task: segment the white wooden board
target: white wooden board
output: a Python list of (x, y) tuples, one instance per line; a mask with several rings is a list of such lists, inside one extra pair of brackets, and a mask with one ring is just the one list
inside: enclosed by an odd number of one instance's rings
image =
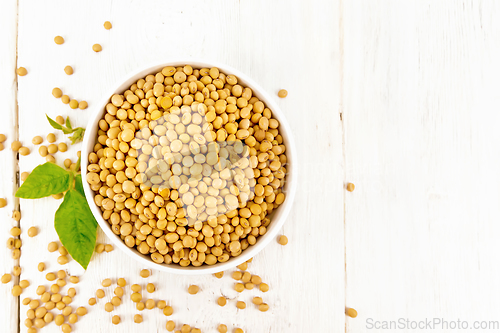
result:
[[(451, 322), (495, 321), (500, 307), (500, 270), (496, 261), (500, 193), (499, 118), (497, 110), (499, 104), (500, 50), (499, 2), (493, 1), (318, 1), (313, 4), (299, 1), (219, 1), (202, 3), (193, 1), (61, 1), (7, 0), (0, 3), (0, 96), (3, 102), (0, 132), (7, 135), (6, 148), (17, 137), (34, 151), (18, 161), (8, 148), (1, 152), (0, 167), (4, 175), (0, 181), (0, 197), (7, 197), (9, 205), (1, 210), (3, 243), (15, 222), (9, 217), (15, 207), (16, 171), (25, 172), (44, 162), (31, 142), (33, 135), (45, 135), (51, 130), (44, 116), (69, 115), (76, 126), (85, 126), (93, 107), (119, 78), (144, 65), (171, 58), (195, 57), (224, 62), (250, 75), (272, 94), (285, 87), (290, 94), (279, 102), (295, 134), (301, 175), (295, 206), (283, 232), (291, 239), (286, 248), (272, 242), (249, 266), (249, 271), (260, 275), (272, 288), (262, 296), (272, 309), (262, 314), (251, 305), (251, 297), (263, 293), (250, 291), (237, 296), (228, 273), (221, 281), (212, 276), (184, 277), (156, 272), (146, 281), (138, 276), (141, 268), (118, 251), (95, 255), (86, 273), (73, 261), (64, 268), (56, 263), (57, 254), (46, 251), (48, 242), (58, 239), (53, 227), (53, 215), (59, 203), (56, 199), (21, 200), (23, 238), (22, 277), (33, 284), (20, 297), (34, 297), (38, 284), (51, 285), (44, 279), (45, 273), (63, 268), (82, 279), (72, 306), (85, 305), (90, 313), (73, 326), (75, 332), (162, 332), (168, 319), (213, 333), (220, 322), (250, 332), (357, 332), (378, 331), (373, 325), (402, 318), (417, 322), (439, 318)], [(131, 322), (136, 311), (127, 287), (123, 305), (112, 313), (104, 312), (104, 305), (112, 296), (112, 288), (106, 288), (106, 297), (93, 307), (86, 305), (104, 278), (126, 277), (129, 284), (155, 282), (159, 291), (145, 297), (165, 300), (174, 307), (174, 315), (166, 318), (158, 309), (143, 311), (144, 321), (140, 326)], [(12, 301), (0, 303), (1, 332), (27, 332), (23, 324), (27, 308), (9, 294), (14, 282), (0, 286), (0, 296)], [(89, 110), (72, 110), (50, 95), (56, 85), (72, 98), (88, 100)], [(4, 249), (0, 253), (1, 275), (17, 264)], [(15, 63), (28, 69), (29, 75), (18, 78), (19, 91), (16, 96)], [(59, 165), (68, 156), (76, 160), (77, 145), (64, 154), (56, 154)], [(344, 316), (344, 306), (357, 308), (359, 315), (355, 320)], [(31, 240), (25, 236), (28, 227), (39, 226), (40, 234)], [(199, 284), (202, 292), (191, 297), (186, 290), (189, 284)], [(223, 309), (214, 303), (221, 293), (231, 299)], [(424, 329), (401, 327), (386, 332), (420, 332)], [(112, 314), (121, 315), (122, 323), (116, 327), (110, 323)], [(246, 310), (236, 310), (236, 299), (247, 301)], [(347, 181), (357, 184), (352, 194), (343, 189)], [(65, 45), (53, 44), (56, 34), (65, 37)], [(94, 43), (101, 43), (103, 51), (97, 54), (90, 49)], [(42, 329), (46, 332), (61, 332), (53, 323)], [(68, 77), (62, 68), (70, 64), (76, 72)], [(47, 270), (41, 273), (36, 270), (37, 263), (46, 262)], [(111, 21), (114, 29), (107, 31), (102, 26), (105, 20)], [(437, 331), (450, 332), (454, 329), (436, 326)], [(98, 242), (108, 243), (100, 232)], [(69, 142), (58, 132), (58, 141)]]
[[(86, 305), (88, 298), (93, 296), (102, 279), (125, 277), (129, 283), (147, 284), (139, 275), (140, 266), (118, 251), (96, 255), (78, 286), (73, 306), (87, 306), (90, 313), (74, 326), (76, 332), (150, 332), (163, 331), (167, 320), (172, 318), (179, 326), (185, 323), (200, 328), (205, 332), (214, 332), (219, 323), (226, 323), (231, 332), (237, 326), (248, 332), (319, 331), (343, 331), (345, 322), (344, 307), (343, 191), (341, 123), (338, 113), (339, 95), (338, 21), (334, 19), (338, 3), (334, 2), (316, 8), (301, 2), (234, 1), (198, 2), (151, 1), (147, 3), (134, 1), (53, 1), (50, 6), (31, 0), (20, 0), (19, 5), (19, 63), (28, 68), (29, 74), (19, 80), (19, 136), (29, 147), (38, 150), (30, 143), (32, 136), (46, 134), (51, 130), (44, 116), (69, 115), (75, 125), (84, 126), (93, 106), (116, 81), (128, 73), (151, 62), (186, 57), (198, 57), (224, 62), (247, 73), (275, 96), (280, 87), (289, 90), (289, 97), (279, 101), (296, 135), (300, 160), (299, 169), (310, 176), (301, 178), (295, 206), (283, 230), (290, 240), (289, 246), (283, 247), (274, 242), (255, 258), (248, 270), (259, 275), (271, 286), (271, 290), (262, 296), (272, 309), (262, 314), (251, 303), (251, 298), (262, 293), (250, 290), (239, 295), (233, 290), (234, 281), (228, 275), (219, 281), (214, 276), (185, 277), (154, 272), (149, 280), (157, 285), (158, 291), (151, 296), (155, 300), (164, 299), (174, 307), (174, 316), (167, 318), (158, 309), (143, 311), (144, 321), (140, 326), (132, 322), (133, 315), (138, 312), (130, 299), (130, 288), (126, 292), (123, 305), (111, 314), (104, 311), (104, 303), (111, 299), (112, 289), (106, 288), (106, 297), (93, 308)], [(80, 275), (82, 271), (74, 261), (64, 268), (56, 263), (57, 255), (46, 251), (48, 243), (56, 239), (52, 218), (59, 202), (50, 198), (33, 201), (21, 200), (23, 231), (34, 224), (40, 227), (40, 235), (24, 243), (22, 260), (23, 278), (29, 279), (33, 285), (21, 296), (35, 297), (35, 288), (40, 284), (51, 285), (43, 279), (47, 272), (65, 268), (72, 274)], [(51, 91), (56, 85), (72, 98), (88, 100), (89, 110), (73, 110), (51, 96)], [(30, 170), (44, 160), (34, 153), (20, 159), (20, 171)], [(77, 145), (65, 154), (56, 154), (58, 164), (70, 155), (76, 161)], [(202, 290), (197, 296), (190, 296), (186, 291), (189, 284), (198, 284)], [(233, 299), (221, 309), (215, 302), (221, 293)], [(248, 306), (244, 311), (235, 309), (236, 299), (244, 300)], [(110, 319), (115, 313), (121, 316), (122, 324), (113, 327)], [(69, 64), (76, 70), (72, 76), (64, 75), (63, 68)], [(47, 264), (48, 270), (42, 273), (35, 269), (41, 260)], [(60, 332), (59, 328), (52, 323), (44, 328), (44, 332)], [(63, 36), (67, 42), (57, 46), (52, 39), (57, 35)], [(101, 43), (103, 51), (97, 54), (90, 49), (94, 43)], [(107, 19), (113, 23), (112, 31), (105, 30), (102, 25)], [(21, 324), (26, 317), (27, 306), (21, 306)], [(107, 242), (101, 233), (98, 242)], [(58, 133), (58, 142), (65, 139)], [(28, 329), (21, 325), (21, 333)]]
[(0, 242), (1, 246), (0, 255), (0, 275), (7, 273), (12, 275), (12, 280), (7, 284), (0, 284), (0, 298), (9, 301), (0, 302), (0, 320), (2, 332), (11, 333), (18, 332), (18, 298), (13, 297), (11, 293), (12, 286), (18, 283), (19, 279), (13, 276), (13, 267), (19, 265), (19, 260), (12, 259), (11, 252), (5, 245), (10, 237), (10, 229), (19, 224), (12, 217), (12, 211), (18, 208), (18, 202), (13, 195), (16, 190), (17, 184), (16, 176), (17, 170), (17, 160), (15, 155), (10, 149), (11, 142), (17, 139), (17, 107), (16, 96), (17, 84), (15, 71), (16, 67), (17, 5), (14, 1), (0, 2), (0, 22), (2, 22), (2, 29), (0, 29), (0, 98), (2, 105), (0, 112), (2, 119), (0, 123), (0, 133), (5, 135), (7, 140), (1, 144), (5, 147), (0, 153), (0, 169), (2, 173), (0, 180), (0, 198), (7, 199), (7, 206), (0, 209)]
[[(467, 321), (468, 331), (484, 332), (489, 330), (473, 329), (474, 321), (498, 321), (500, 271), (497, 258), (500, 249), (498, 224), (500, 189), (498, 145), (500, 141), (498, 105), (500, 101), (498, 92), (500, 72), (498, 38), (500, 34), (498, 1), (349, 1), (344, 4), (344, 106), (346, 165), (346, 179), (356, 184), (356, 191), (346, 194), (346, 304), (356, 308), (360, 315), (355, 319), (348, 319), (348, 330), (354, 332), (376, 331), (375, 322), (406, 320), (418, 322), (436, 318), (448, 321), (448, 326), (434, 326), (440, 332), (456, 332), (451, 322)], [(430, 331), (428, 325), (419, 330), (406, 325), (383, 332), (415, 332)]]

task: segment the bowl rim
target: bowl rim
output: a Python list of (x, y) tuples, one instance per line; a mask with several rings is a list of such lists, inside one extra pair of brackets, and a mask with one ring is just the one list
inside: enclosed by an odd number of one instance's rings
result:
[[(156, 61), (125, 75), (114, 84), (93, 108), (92, 112), (87, 124), (81, 151), (82, 158), (81, 163), (82, 182), (86, 199), (93, 214), (102, 230), (120, 250), (138, 262), (150, 268), (174, 274), (193, 275), (210, 274), (231, 269), (255, 256), (275, 238), (286, 220), (291, 210), (297, 188), (297, 152), (291, 129), (283, 113), (277, 103), (265, 90), (246, 74), (228, 65), (207, 59), (185, 58), (181, 59), (169, 59), (165, 61)], [(97, 132), (98, 123), (105, 113), (105, 107), (113, 94), (122, 93), (134, 82), (167, 66), (183, 66), (188, 64), (195, 68), (206, 68), (217, 67), (222, 72), (228, 75), (233, 74), (245, 85), (251, 88), (254, 95), (264, 102), (272, 111), (274, 116), (280, 123), (280, 129), (287, 151), (287, 172), (285, 185), (286, 191), (286, 200), (272, 213), (279, 216), (273, 216), (272, 222), (265, 235), (260, 236), (255, 245), (250, 246), (237, 257), (233, 257), (225, 262), (219, 262), (213, 265), (204, 265), (197, 267), (190, 266), (184, 267), (177, 265), (158, 264), (136, 250), (127, 246), (118, 235), (113, 233), (108, 223), (103, 218), (100, 210), (94, 201), (94, 194), (86, 180), (88, 161), (88, 155), (93, 149)]]

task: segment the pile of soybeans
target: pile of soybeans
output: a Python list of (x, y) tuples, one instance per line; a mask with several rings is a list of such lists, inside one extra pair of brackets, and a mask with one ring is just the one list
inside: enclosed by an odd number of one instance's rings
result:
[(156, 263), (202, 266), (225, 262), (256, 243), (259, 236), (264, 235), (271, 221), (269, 216), (285, 199), (283, 188), (285, 181), (287, 157), (278, 121), (267, 106), (255, 96), (250, 88), (239, 84), (236, 76), (221, 73), (218, 68), (195, 69), (188, 65), (182, 67), (166, 67), (139, 80), (122, 93), (111, 96), (103, 117), (99, 122), (99, 130), (93, 152), (89, 154), (87, 180), (95, 194), (94, 200), (114, 233), (120, 236), (127, 246), (147, 255)]

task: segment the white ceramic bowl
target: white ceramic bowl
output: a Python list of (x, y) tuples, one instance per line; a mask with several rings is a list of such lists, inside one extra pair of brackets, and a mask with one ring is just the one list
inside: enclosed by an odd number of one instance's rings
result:
[[(228, 270), (244, 262), (253, 257), (265, 247), (272, 240), (276, 240), (276, 236), (283, 225), (291, 209), (293, 203), (297, 185), (296, 150), (291, 131), (283, 113), (275, 102), (276, 96), (272, 97), (250, 78), (239, 71), (224, 64), (191, 59), (175, 60), (152, 65), (137, 71), (119, 81), (117, 85), (108, 92), (100, 102), (93, 109), (92, 115), (87, 125), (85, 136), (83, 141), (81, 165), (84, 191), (89, 205), (93, 214), (101, 228), (116, 246), (133, 259), (148, 267), (170, 273), (190, 275), (207, 274)], [(121, 94), (130, 87), (133, 83), (149, 74), (157, 72), (167, 66), (182, 66), (189, 64), (194, 68), (205, 68), (218, 67), (225, 75), (234, 74), (242, 85), (250, 87), (255, 95), (271, 109), (274, 117), (280, 121), (280, 131), (287, 149), (287, 172), (284, 190), (286, 194), (285, 201), (270, 216), (271, 222), (265, 235), (259, 237), (256, 244), (247, 248), (240, 256), (232, 257), (226, 262), (213, 265), (203, 265), (199, 267), (182, 267), (176, 264), (157, 264), (148, 257), (125, 245), (121, 238), (113, 233), (108, 223), (103, 219), (101, 211), (94, 201), (94, 194), (86, 180), (89, 153), (93, 151), (96, 140), (99, 120), (104, 116), (106, 105), (113, 94)]]

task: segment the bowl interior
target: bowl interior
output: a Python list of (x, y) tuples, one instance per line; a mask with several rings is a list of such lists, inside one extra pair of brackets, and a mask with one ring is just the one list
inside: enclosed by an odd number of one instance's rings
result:
[(174, 264), (158, 264), (136, 250), (125, 245), (121, 238), (113, 233), (108, 223), (103, 219), (101, 211), (94, 201), (94, 193), (87, 182), (83, 182), (86, 197), (92, 212), (101, 228), (114, 243), (128, 255), (145, 265), (154, 269), (173, 273), (190, 275), (201, 274), (209, 274), (229, 269), (246, 261), (254, 256), (275, 238), (285, 221), (291, 209), (297, 187), (296, 155), (295, 146), (290, 128), (282, 112), (275, 101), (256, 83), (246, 75), (226, 65), (214, 62), (207, 62), (187, 59), (189, 60), (170, 61), (146, 67), (120, 81), (118, 85), (107, 93), (101, 102), (97, 104), (87, 126), (82, 149), (82, 178), (86, 180), (89, 153), (93, 151), (96, 140), (99, 120), (104, 116), (106, 105), (113, 94), (121, 94), (138, 80), (149, 74), (157, 72), (167, 66), (183, 66), (188, 64), (195, 68), (207, 68), (216, 67), (227, 75), (232, 74), (238, 77), (238, 81), (243, 85), (251, 88), (254, 94), (270, 108), (274, 116), (280, 123), (279, 129), (286, 147), (287, 165), (287, 173), (283, 191), (286, 195), (285, 201), (270, 215), (271, 222), (265, 235), (259, 237), (255, 245), (250, 246), (237, 257), (232, 257), (226, 262), (213, 265), (203, 265), (199, 267), (188, 266), (184, 267)]

